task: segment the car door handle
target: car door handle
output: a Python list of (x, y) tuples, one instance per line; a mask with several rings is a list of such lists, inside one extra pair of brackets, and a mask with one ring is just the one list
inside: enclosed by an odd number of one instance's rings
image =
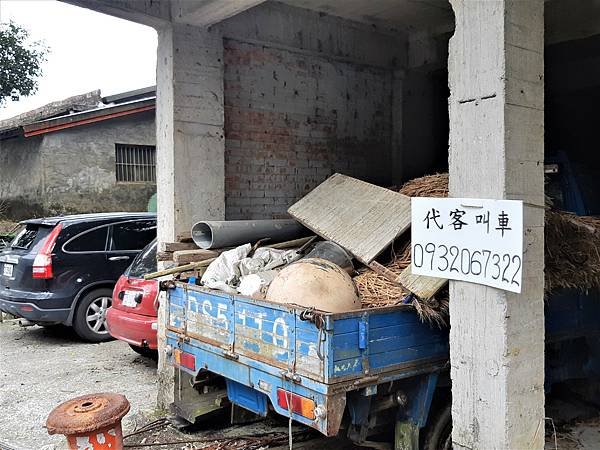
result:
[(114, 257), (108, 257), (109, 261), (119, 261), (128, 260), (131, 258), (128, 256), (116, 256)]

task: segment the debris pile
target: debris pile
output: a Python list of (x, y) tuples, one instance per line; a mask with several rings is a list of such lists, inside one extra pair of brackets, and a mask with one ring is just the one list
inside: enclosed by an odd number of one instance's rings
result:
[[(201, 277), (201, 284), (208, 287), (264, 299), (271, 284), (281, 284), (281, 270), (307, 258), (321, 258), (351, 275), (362, 308), (377, 308), (405, 304), (412, 305), (423, 319), (441, 325), (446, 323), (448, 308), (448, 290), (445, 280), (437, 280), (426, 297), (413, 287), (409, 279), (411, 258), (410, 231), (410, 197), (448, 197), (448, 174), (437, 174), (410, 180), (398, 189), (389, 190), (336, 173), (288, 209), (295, 221), (250, 221), (246, 224), (221, 222), (215, 224), (196, 226), (192, 233), (196, 243), (217, 242), (216, 231), (232, 227), (242, 230), (254, 239), (261, 237), (254, 245), (247, 243), (234, 249), (202, 245), (213, 250), (189, 250), (183, 255), (174, 254), (189, 263), (150, 276), (176, 274), (180, 278)], [(561, 288), (576, 288), (582, 290), (600, 288), (600, 219), (573, 215), (565, 212), (548, 209), (546, 215), (545, 264), (546, 293)], [(328, 311), (340, 311), (334, 304), (318, 304), (317, 296), (305, 305), (307, 295), (286, 291), (285, 301)], [(266, 246), (264, 241), (307, 235), (308, 228), (318, 235)], [(352, 259), (360, 261), (359, 270), (354, 270)], [(417, 284), (424, 284), (429, 277), (420, 277)], [(237, 243), (237, 235), (229, 243)], [(325, 240), (316, 243), (317, 236)]]
[[(257, 429), (251, 426), (240, 426), (227, 428), (221, 431), (215, 430), (198, 434), (184, 433), (171, 426), (169, 420), (165, 418), (160, 418), (124, 436), (125, 448), (151, 448), (159, 450), (227, 450), (231, 449), (250, 450), (263, 450), (284, 445), (289, 442), (289, 432), (276, 424), (270, 423)], [(312, 434), (309, 430), (296, 428), (291, 432), (295, 442), (301, 442), (311, 438)], [(270, 432), (265, 429), (271, 427)]]

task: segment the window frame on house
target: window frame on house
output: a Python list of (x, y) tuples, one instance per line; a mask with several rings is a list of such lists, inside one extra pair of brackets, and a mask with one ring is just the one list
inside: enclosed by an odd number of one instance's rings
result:
[(115, 143), (115, 179), (117, 184), (156, 184), (156, 146), (152, 145), (127, 144), (119, 143)]

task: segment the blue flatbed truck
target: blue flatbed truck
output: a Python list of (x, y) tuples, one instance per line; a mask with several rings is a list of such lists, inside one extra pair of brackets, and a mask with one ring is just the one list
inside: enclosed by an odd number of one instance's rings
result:
[[(224, 405), (224, 400), (265, 417), (270, 410), (313, 428), (328, 436), (336, 436), (342, 432), (358, 445), (374, 448), (425, 449), (451, 448), (449, 357), (448, 331), (422, 322), (409, 304), (334, 314), (209, 290), (193, 284), (176, 282), (170, 285), (167, 336), (167, 351), (174, 365), (190, 382), (180, 382), (173, 408), (189, 422)], [(554, 383), (570, 379), (600, 376), (600, 294), (596, 291), (583, 293), (575, 290), (555, 293), (546, 300), (546, 391), (550, 390)], [(558, 166), (564, 169), (560, 183), (562, 208), (581, 214), (589, 213), (568, 162), (559, 159)], [(394, 446), (372, 440), (382, 430), (394, 431)]]

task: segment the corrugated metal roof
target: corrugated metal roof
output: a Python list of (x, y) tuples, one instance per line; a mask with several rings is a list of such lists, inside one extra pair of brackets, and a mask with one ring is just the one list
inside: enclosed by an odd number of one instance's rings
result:
[[(76, 96), (59, 102), (55, 102), (27, 113), (0, 122), (0, 140), (23, 136), (27, 137), (44, 134), (65, 129), (143, 112), (155, 110), (156, 94), (155, 86), (153, 86), (110, 96), (100, 98), (100, 91), (94, 91), (94, 101), (85, 105), (78, 105), (77, 100), (84, 96)], [(84, 95), (89, 97), (90, 93)]]

